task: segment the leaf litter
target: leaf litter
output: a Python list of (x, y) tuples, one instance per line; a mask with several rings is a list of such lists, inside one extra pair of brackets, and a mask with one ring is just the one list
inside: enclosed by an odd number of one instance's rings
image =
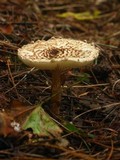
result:
[[(109, 160), (110, 159), (119, 160), (120, 154), (120, 150), (119, 146), (120, 142), (120, 138), (119, 134), (120, 130), (120, 83), (119, 79), (120, 75), (120, 43), (119, 38), (120, 32), (119, 30), (120, 26), (119, 22), (120, 16), (119, 12), (120, 4), (118, 0), (110, 1), (106, 0), (99, 3), (96, 1), (79, 1), (75, 0), (73, 4), (70, 0), (53, 2), (55, 1), (34, 1), (30, 0), (24, 1), (5, 0), (0, 2), (0, 72), (0, 135), (0, 159), (51, 159), (84, 159), (88, 160), (105, 159)], [(18, 60), (17, 53), (17, 49), (23, 45), (38, 39), (48, 39), (53, 36), (59, 36), (70, 37), (75, 39), (86, 40), (89, 42), (94, 41), (101, 51), (100, 55), (97, 62), (94, 66), (81, 76), (81, 71), (77, 69), (71, 70), (71, 75), (68, 75), (68, 79), (63, 88), (62, 102), (60, 116), (51, 119), (49, 115), (50, 96), (50, 86), (51, 82), (50, 77), (50, 73), (29, 68), (24, 65)], [(45, 126), (41, 129), (45, 132), (41, 132), (40, 121), (43, 115), (44, 125), (47, 119), (48, 131), (47, 133)], [(56, 126), (57, 130), (51, 132), (51, 126), (49, 129), (49, 125)], [(68, 14), (61, 18), (57, 16), (65, 13), (72, 13), (72, 16)], [(14, 129), (20, 126), (20, 132)], [(95, 11), (99, 11), (99, 14), (95, 15)], [(42, 108), (39, 106), (34, 104), (42, 104)], [(59, 136), (54, 136), (57, 132)], [(40, 115), (42, 111), (42, 116)], [(42, 136), (47, 134), (47, 136)]]

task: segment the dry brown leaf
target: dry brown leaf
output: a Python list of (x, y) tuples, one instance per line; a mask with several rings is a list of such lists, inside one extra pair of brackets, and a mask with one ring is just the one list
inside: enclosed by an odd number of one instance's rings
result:
[(7, 35), (11, 34), (13, 30), (13, 26), (9, 24), (10, 25), (1, 25), (0, 27), (0, 31), (4, 34), (9, 34)]
[(8, 116), (6, 113), (2, 112), (0, 112), (0, 135), (3, 135), (5, 137), (10, 134), (14, 132), (14, 130), (11, 126), (11, 121), (13, 120), (12, 117)]

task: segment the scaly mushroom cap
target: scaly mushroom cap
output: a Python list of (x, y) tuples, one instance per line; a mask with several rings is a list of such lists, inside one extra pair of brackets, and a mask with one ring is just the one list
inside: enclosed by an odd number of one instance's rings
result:
[(47, 41), (43, 40), (37, 40), (37, 41), (30, 44), (25, 45), (21, 48), (18, 49), (18, 55), (21, 60), (27, 65), (31, 67), (35, 67), (40, 69), (43, 70), (53, 70), (57, 67), (64, 70), (64, 69), (77, 68), (82, 66), (87, 66), (93, 63), (94, 60), (98, 57), (99, 53), (99, 48), (95, 47), (95, 45), (94, 44), (90, 44), (79, 40), (68, 39), (64, 38), (55, 38), (53, 37)]

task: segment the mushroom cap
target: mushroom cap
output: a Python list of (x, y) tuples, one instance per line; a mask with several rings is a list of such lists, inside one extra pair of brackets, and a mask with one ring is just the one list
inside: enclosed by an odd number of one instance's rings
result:
[(64, 38), (58, 38), (52, 37), (52, 38), (46, 41), (44, 40), (38, 40), (29, 44), (25, 45), (21, 48), (18, 49), (18, 55), (21, 60), (27, 65), (31, 67), (35, 67), (40, 69), (43, 70), (53, 70), (58, 67), (63, 70), (72, 68), (76, 68), (81, 67), (88, 66), (93, 63), (96, 58), (98, 57), (99, 53), (99, 48), (97, 48), (93, 42), (92, 44), (79, 40), (70, 39)]

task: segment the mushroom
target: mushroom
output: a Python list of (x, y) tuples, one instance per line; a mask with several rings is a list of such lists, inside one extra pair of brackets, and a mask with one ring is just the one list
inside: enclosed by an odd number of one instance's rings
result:
[(46, 41), (44, 40), (38, 40), (29, 44), (25, 45), (21, 48), (18, 49), (18, 55), (21, 60), (27, 65), (31, 67), (35, 67), (40, 69), (43, 70), (50, 70), (52, 74), (52, 83), (51, 87), (52, 91), (52, 98), (51, 96), (52, 103), (50, 109), (50, 111), (54, 114), (59, 114), (59, 111), (61, 99), (61, 93), (62, 77), (62, 73), (67, 70), (69, 69), (76, 68), (82, 68), (88, 66), (90, 66), (98, 56), (99, 54), (99, 48), (97, 48), (93, 42), (92, 44), (79, 40), (70, 39), (64, 38), (57, 38), (53, 37)]

